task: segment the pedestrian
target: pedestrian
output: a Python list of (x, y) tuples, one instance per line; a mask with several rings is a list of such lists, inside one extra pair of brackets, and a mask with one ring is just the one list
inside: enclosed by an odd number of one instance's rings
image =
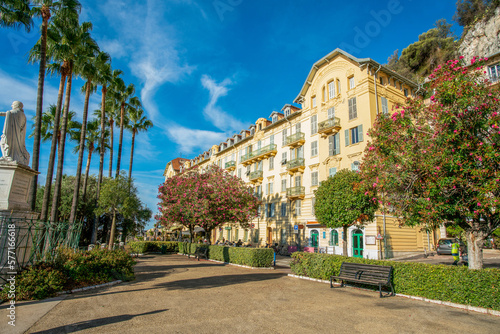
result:
[(451, 246), (451, 254), (454, 260), (453, 265), (457, 266), (460, 259), (460, 255), (459, 252), (460, 246), (457, 239)]

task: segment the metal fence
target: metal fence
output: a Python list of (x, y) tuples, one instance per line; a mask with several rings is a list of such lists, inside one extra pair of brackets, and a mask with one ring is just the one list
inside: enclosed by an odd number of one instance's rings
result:
[(78, 248), (80, 236), (83, 224), (76, 222), (70, 226), (69, 222), (45, 222), (37, 220), (4, 217), (0, 217), (0, 286), (6, 282), (6, 276), (18, 273), (23, 268), (43, 260), (49, 260), (53, 259), (58, 247)]

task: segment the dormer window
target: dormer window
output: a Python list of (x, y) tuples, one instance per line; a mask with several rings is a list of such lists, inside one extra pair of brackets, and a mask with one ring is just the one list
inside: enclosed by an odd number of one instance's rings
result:
[(284, 112), (286, 118), (287, 117), (291, 114), (289, 113), (291, 113), (290, 108), (286, 108)]
[(313, 108), (316, 107), (316, 96), (313, 96), (312, 99), (312, 106)]
[(278, 114), (277, 116), (276, 114), (272, 116), (272, 123), (273, 123), (277, 122), (278, 118)]

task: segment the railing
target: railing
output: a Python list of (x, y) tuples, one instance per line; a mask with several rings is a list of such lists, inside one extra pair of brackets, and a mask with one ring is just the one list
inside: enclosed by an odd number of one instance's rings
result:
[(277, 149), (277, 145), (275, 144), (270, 144), (254, 151), (246, 154), (242, 156), (240, 162), (243, 162), (251, 159), (269, 152), (274, 151)]
[(318, 132), (320, 132), (328, 129), (334, 127), (340, 127), (340, 119), (336, 117), (328, 119), (325, 121), (318, 123)]
[(305, 166), (305, 159), (303, 158), (297, 158), (288, 162), (287, 163), (287, 170), (293, 169), (298, 167)]
[(250, 180), (254, 180), (260, 178), (264, 177), (263, 176), (263, 171), (261, 170), (256, 170), (258, 171), (254, 171), (250, 173), (249, 178)]
[(301, 196), (305, 194), (305, 187), (303, 186), (297, 186), (295, 187), (287, 188), (287, 194), (286, 192), (287, 197), (294, 197)]
[(305, 134), (302, 132), (298, 132), (294, 134), (287, 137), (286, 138), (286, 145), (289, 145), (296, 142), (303, 140), (305, 140)]
[(226, 169), (231, 167), (235, 167), (236, 165), (236, 161), (230, 161), (226, 163), (225, 162), (225, 167)]

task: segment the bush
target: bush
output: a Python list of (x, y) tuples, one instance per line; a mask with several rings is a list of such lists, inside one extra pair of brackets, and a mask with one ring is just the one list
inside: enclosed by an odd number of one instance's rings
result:
[(326, 280), (333, 275), (338, 275), (342, 262), (361, 263), (393, 266), (393, 284), (396, 293), (417, 296), (451, 302), (500, 310), (500, 270), (494, 269), (470, 270), (466, 267), (459, 267), (440, 265), (434, 265), (422, 263), (402, 262), (374, 260), (347, 257), (336, 255), (297, 252), (292, 254), (291, 271), (296, 274)]
[(240, 247), (230, 247), (214, 245), (206, 245), (191, 243), (179, 243), (179, 253), (186, 254), (195, 254), (197, 247), (202, 246), (208, 247), (208, 258), (213, 260), (255, 267), (271, 267), (274, 259), (274, 251), (268, 247), (264, 249)]
[(136, 241), (128, 243), (129, 247), (133, 253), (142, 254), (148, 252), (162, 252), (162, 247), (166, 247), (166, 252), (170, 252), (177, 253), (179, 252), (179, 245), (178, 247), (179, 242), (171, 241)]

